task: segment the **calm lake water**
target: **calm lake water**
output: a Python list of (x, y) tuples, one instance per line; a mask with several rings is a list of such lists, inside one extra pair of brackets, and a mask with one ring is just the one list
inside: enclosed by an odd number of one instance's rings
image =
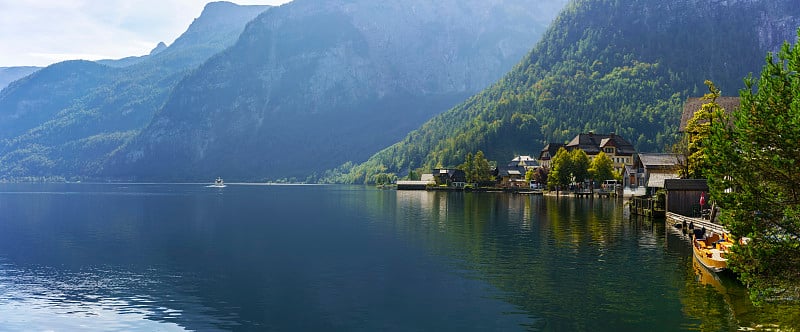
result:
[(754, 308), (741, 285), (727, 275), (715, 276), (694, 264), (687, 241), (664, 226), (663, 222), (628, 217), (617, 200), (538, 197), (497, 193), (461, 193), (379, 190), (366, 187), (326, 186), (230, 185), (223, 189), (193, 185), (129, 184), (0, 184), (0, 330), (25, 331), (123, 330), (127, 331), (218, 330), (265, 331), (525, 331), (674, 331), (678, 330), (735, 331), (741, 328), (800, 327), (798, 308), (770, 306)]

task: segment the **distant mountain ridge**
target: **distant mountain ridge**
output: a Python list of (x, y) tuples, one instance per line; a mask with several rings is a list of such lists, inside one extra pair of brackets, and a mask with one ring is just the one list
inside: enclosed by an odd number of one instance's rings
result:
[(11, 83), (19, 79), (29, 75), (38, 70), (42, 67), (28, 66), (17, 66), (15, 67), (0, 67), (0, 90), (4, 89), (7, 86)]
[(146, 126), (167, 98), (168, 94), (186, 73), (200, 65), (205, 60), (234, 43), (247, 23), (269, 7), (265, 6), (241, 6), (226, 2), (209, 3), (202, 13), (172, 45), (136, 59), (120, 60), (112, 67), (89, 61), (68, 61), (52, 65), (22, 79), (0, 93), (0, 178), (39, 177), (82, 177), (96, 173), (99, 166), (109, 154), (124, 144)]
[(295, 177), (302, 179), (348, 160), (361, 160), (400, 137), (432, 116), (448, 108), (496, 80), (525, 54), (566, 1), (500, 0), (433, 1), (296, 0), (261, 15), (247, 26), (237, 44), (208, 61), (178, 84), (169, 99), (144, 131), (111, 158), (99, 175), (112, 178), (143, 179), (201, 180), (223, 174), (228, 178), (253, 180)]
[(378, 174), (387, 173), (402, 176), (414, 169), (431, 170), (435, 165), (454, 166), (462, 163), (467, 153), (483, 150), (490, 159), (500, 161), (512, 158), (516, 154), (535, 154), (548, 142), (563, 142), (581, 132), (616, 133), (629, 139), (642, 151), (660, 151), (675, 140), (683, 102), (690, 96), (701, 96), (705, 91), (703, 80), (712, 79), (725, 94), (734, 95), (743, 87), (742, 79), (750, 72), (758, 74), (767, 52), (777, 50), (784, 41), (795, 42), (800, 21), (800, 8), (796, 1), (737, 0), (723, 1), (685, 0), (574, 0), (567, 6), (533, 50), (507, 75), (491, 87), (426, 123), (397, 143), (375, 155), (359, 166), (328, 173), (325, 181), (368, 183)]

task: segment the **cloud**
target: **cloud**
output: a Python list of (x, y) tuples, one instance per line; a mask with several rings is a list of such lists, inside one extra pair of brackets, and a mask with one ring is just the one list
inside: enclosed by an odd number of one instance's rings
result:
[[(206, 2), (193, 0), (118, 0), (114, 1), (98, 0), (0, 0), (0, 66), (45, 65), (65, 60), (80, 58), (90, 60), (106, 58), (117, 58), (146, 54), (160, 42), (172, 43), (202, 11)], [(233, 1), (242, 4), (281, 4), (288, 0), (250, 0), (246, 1)]]

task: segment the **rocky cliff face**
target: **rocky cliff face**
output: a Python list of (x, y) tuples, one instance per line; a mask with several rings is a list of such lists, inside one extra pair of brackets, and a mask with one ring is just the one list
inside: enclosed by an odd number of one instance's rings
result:
[(147, 129), (106, 166), (104, 175), (116, 177), (187, 179), (206, 179), (220, 174), (245, 179), (296, 177), (300, 178), (350, 160), (361, 160), (400, 137), (429, 117), (442, 111), (496, 80), (524, 55), (565, 1), (501, 0), (434, 1), (297, 0), (265, 13), (249, 24), (236, 45), (215, 57), (181, 82)]

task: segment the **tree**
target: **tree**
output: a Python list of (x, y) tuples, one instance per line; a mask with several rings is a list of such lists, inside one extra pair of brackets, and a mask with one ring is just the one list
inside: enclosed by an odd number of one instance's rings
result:
[(534, 180), (538, 181), (541, 185), (542, 186), (547, 186), (548, 184), (548, 180), (549, 174), (550, 172), (548, 168), (540, 167), (536, 170), (536, 171), (533, 177)]
[(681, 178), (706, 178), (705, 173), (708, 167), (705, 156), (706, 152), (706, 145), (715, 119), (720, 122), (724, 112), (723, 108), (715, 101), (721, 94), (719, 89), (715, 87), (713, 82), (706, 80), (704, 83), (708, 86), (709, 92), (702, 97), (707, 103), (702, 104), (701, 108), (695, 112), (692, 118), (687, 122), (684, 139), (673, 147), (686, 156), (686, 163), (685, 167), (681, 167), (680, 174)]
[(570, 152), (570, 157), (572, 165), (571, 169), (572, 173), (572, 178), (575, 182), (580, 183), (586, 180), (589, 176), (590, 161), (586, 152), (580, 149), (576, 149)]
[(484, 183), (492, 180), (491, 170), (491, 166), (489, 162), (485, 157), (484, 153), (479, 150), (475, 155), (468, 153), (463, 164), (462, 164), (457, 167), (465, 172), (467, 181), (469, 183)]
[(614, 170), (613, 165), (613, 161), (605, 153), (601, 151), (592, 161), (590, 167), (589, 172), (594, 180), (600, 182), (613, 179), (615, 178)]
[(464, 171), (468, 183), (473, 183), (477, 182), (476, 177), (474, 163), (474, 157), (470, 151), (465, 158), (465, 162), (457, 167)]
[(480, 150), (475, 154), (473, 163), (476, 183), (483, 183), (492, 181), (493, 178), (491, 172), (491, 165), (484, 155), (484, 153)]
[(735, 237), (746, 237), (751, 240), (745, 245), (735, 245), (727, 263), (751, 289), (751, 297), (757, 300), (800, 299), (800, 143), (800, 48), (785, 43), (777, 55), (769, 53), (757, 84), (752, 75), (745, 80), (746, 88), (740, 91), (741, 107), (731, 113), (732, 123), (725, 121), (715, 121), (711, 127), (706, 158), (709, 168), (709, 184), (712, 198), (717, 201), (721, 209), (719, 219)]
[(565, 186), (570, 183), (572, 176), (572, 160), (569, 153), (565, 148), (561, 147), (551, 159), (550, 163), (551, 169), (548, 179), (548, 184), (552, 187), (561, 186)]

